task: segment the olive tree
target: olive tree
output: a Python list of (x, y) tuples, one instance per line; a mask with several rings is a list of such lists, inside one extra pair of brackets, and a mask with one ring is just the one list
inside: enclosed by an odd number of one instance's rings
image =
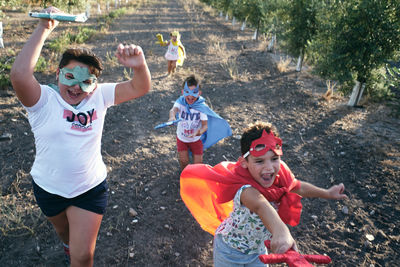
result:
[(344, 83), (355, 82), (348, 105), (353, 106), (358, 105), (363, 93), (365, 87), (372, 79), (374, 72), (383, 67), (386, 61), (392, 58), (396, 51), (399, 51), (400, 45), (400, 6), (397, 0), (357, 0), (339, 1), (341, 0), (329, 1), (321, 1), (325, 4), (324, 9), (319, 15), (319, 23), (318, 36), (314, 41), (315, 70), (324, 77)]
[(303, 61), (308, 44), (310, 43), (316, 32), (317, 27), (316, 20), (317, 7), (314, 0), (292, 0), (287, 2), (283, 5), (281, 15), (284, 26), (281, 34), (284, 41), (283, 46), (291, 56), (298, 57), (298, 61), (296, 69), (297, 71), (301, 71)]

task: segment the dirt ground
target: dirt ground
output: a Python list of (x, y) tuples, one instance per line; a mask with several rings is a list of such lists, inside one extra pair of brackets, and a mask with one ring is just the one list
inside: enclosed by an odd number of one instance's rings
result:
[[(283, 73), (277, 70), (280, 54), (266, 52), (266, 41), (252, 41), (253, 29), (244, 30), (188, 1), (149, 1), (137, 10), (129, 12), (114, 23), (108, 32), (85, 44), (104, 59), (106, 67), (100, 82), (119, 81), (124, 79), (124, 69), (111, 63), (107, 56), (114, 53), (118, 43), (134, 43), (143, 46), (152, 76), (152, 91), (144, 97), (109, 109), (104, 128), (102, 152), (108, 171), (110, 191), (109, 204), (99, 232), (94, 266), (212, 266), (212, 236), (202, 230), (187, 210), (179, 195), (179, 167), (175, 145), (175, 127), (153, 130), (154, 125), (168, 120), (168, 111), (180, 94), (180, 86), (184, 78), (193, 72), (202, 79), (203, 94), (210, 106), (230, 123), (233, 135), (205, 151), (204, 162), (213, 165), (225, 160), (235, 161), (240, 155), (239, 139), (243, 128), (256, 120), (269, 121), (276, 125), (283, 139), (284, 159), (298, 178), (325, 188), (337, 183), (345, 183), (349, 201), (331, 201), (315, 199), (303, 199), (303, 211), (300, 224), (290, 229), (302, 252), (309, 254), (328, 254), (332, 259), (332, 266), (398, 266), (400, 258), (400, 207), (399, 203), (400, 153), (400, 123), (386, 106), (367, 103), (361, 108), (346, 107), (347, 98), (336, 94), (328, 101), (322, 98), (326, 90), (325, 82), (311, 75), (306, 66), (301, 73), (294, 72), (295, 64), (294, 60)], [(13, 90), (0, 90), (0, 193), (0, 266), (64, 266), (64, 261), (61, 243), (35, 203), (31, 188), (29, 172), (34, 159), (34, 140), (24, 111), (17, 100)], [(165, 48), (155, 44), (157, 33), (162, 33), (167, 39), (169, 30), (179, 30), (188, 55), (183, 67), (174, 76), (166, 77)], [(3, 35), (5, 45), (17, 51), (32, 31), (36, 21), (19, 12), (9, 12), (11, 25)], [(54, 74), (37, 76), (42, 84), (54, 82)], [(61, 24), (54, 34), (62, 32), (69, 24)], [(130, 214), (130, 208), (137, 212), (136, 217)], [(96, 23), (92, 17), (88, 23)]]

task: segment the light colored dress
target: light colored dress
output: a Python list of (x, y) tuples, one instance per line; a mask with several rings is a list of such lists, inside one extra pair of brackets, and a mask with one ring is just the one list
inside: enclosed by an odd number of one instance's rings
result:
[(179, 43), (177, 41), (175, 46), (172, 41), (170, 41), (167, 52), (166, 51), (165, 57), (168, 61), (169, 60), (175, 61), (179, 59), (179, 55), (178, 51), (179, 47)]

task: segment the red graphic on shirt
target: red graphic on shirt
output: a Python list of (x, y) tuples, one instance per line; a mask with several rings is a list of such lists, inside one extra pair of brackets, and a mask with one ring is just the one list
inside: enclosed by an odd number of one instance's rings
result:
[(193, 134), (194, 132), (194, 130), (192, 129), (186, 130), (188, 129), (184, 129), (184, 134), (185, 136), (189, 136)]

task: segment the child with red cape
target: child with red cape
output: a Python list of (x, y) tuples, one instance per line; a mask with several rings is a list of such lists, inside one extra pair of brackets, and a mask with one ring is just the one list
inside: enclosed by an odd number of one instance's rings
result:
[(344, 184), (334, 185), (328, 189), (324, 189), (303, 181), (297, 180), (289, 168), (280, 158), (282, 154), (282, 142), (275, 127), (269, 123), (258, 122), (246, 128), (241, 138), (241, 149), (242, 155), (237, 162), (223, 162), (213, 167), (203, 164), (188, 165), (181, 174), (181, 197), (188, 208), (204, 230), (214, 235), (214, 267), (236, 266), (240, 264), (247, 266), (265, 266), (259, 259), (259, 255), (268, 253), (263, 240), (271, 240), (271, 251), (275, 253), (284, 253), (290, 249), (298, 250), (295, 242), (286, 224), (294, 226), (299, 223), (302, 206), (300, 201), (302, 197), (317, 197), (327, 199), (346, 199)]

